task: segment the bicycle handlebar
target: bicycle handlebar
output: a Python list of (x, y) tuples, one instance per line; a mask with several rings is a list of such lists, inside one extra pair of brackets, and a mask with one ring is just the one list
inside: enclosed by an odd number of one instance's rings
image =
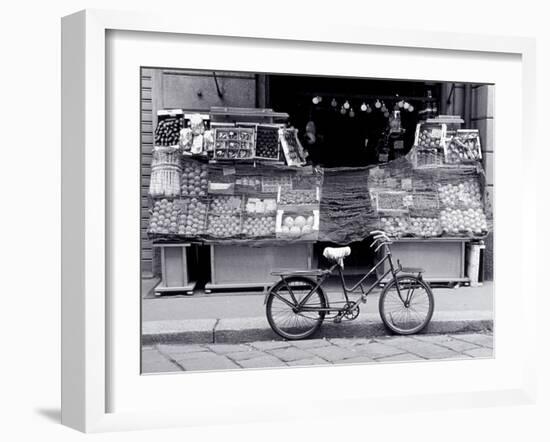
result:
[(383, 241), (385, 242), (382, 242), (376, 247), (375, 252), (379, 252), (378, 251), (382, 246), (391, 244), (391, 242)]
[(391, 240), (384, 231), (376, 230), (369, 233), (373, 236), (373, 240), (370, 246), (372, 248), (376, 246), (377, 246), (375, 250), (376, 251), (378, 251), (381, 245), (384, 244), (391, 244), (392, 242)]

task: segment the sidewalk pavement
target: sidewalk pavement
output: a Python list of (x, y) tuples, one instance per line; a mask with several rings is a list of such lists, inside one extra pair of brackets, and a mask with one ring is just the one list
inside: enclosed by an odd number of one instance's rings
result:
[[(142, 344), (147, 345), (163, 343), (211, 344), (214, 343), (238, 343), (279, 339), (270, 328), (265, 315), (264, 295), (260, 293), (225, 293), (208, 295), (177, 297), (147, 298), (142, 300)], [(463, 287), (455, 289), (434, 289), (435, 309), (431, 322), (423, 333), (436, 333), (440, 334), (485, 331), (493, 329), (493, 283), (487, 283), (480, 287)], [(367, 297), (367, 303), (360, 305), (361, 313), (355, 321), (343, 321), (340, 325), (326, 320), (315, 337), (328, 338), (368, 338), (387, 335), (378, 313), (378, 293), (373, 293)], [(329, 291), (330, 301), (341, 299), (341, 294)]]
[(154, 373), (188, 371), (221, 370), (248, 368), (264, 368), (340, 364), (404, 362), (412, 361), (485, 358), (493, 357), (493, 337), (491, 332), (481, 333), (433, 335), (396, 336), (379, 338), (355, 338), (313, 339), (301, 341), (257, 341), (244, 344), (160, 344), (142, 347), (142, 373)]

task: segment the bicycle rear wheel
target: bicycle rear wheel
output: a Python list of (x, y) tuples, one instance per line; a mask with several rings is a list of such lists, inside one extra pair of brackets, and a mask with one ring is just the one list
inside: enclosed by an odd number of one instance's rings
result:
[[(315, 281), (305, 277), (289, 277), (274, 286), (269, 292), (266, 304), (266, 313), (269, 324), (275, 333), (284, 338), (290, 340), (296, 340), (308, 338), (318, 330), (324, 319), (325, 315), (325, 311), (298, 311), (296, 307), (316, 286)], [(318, 287), (312, 294), (303, 307), (308, 308), (326, 308), (327, 304), (326, 298), (322, 290)]]
[(380, 296), (379, 303), (379, 310), (381, 318), (386, 327), (396, 334), (407, 335), (417, 333), (424, 329), (430, 321), (433, 314), (434, 306), (434, 301), (431, 289), (427, 283), (415, 276), (407, 275), (399, 275), (387, 284)]

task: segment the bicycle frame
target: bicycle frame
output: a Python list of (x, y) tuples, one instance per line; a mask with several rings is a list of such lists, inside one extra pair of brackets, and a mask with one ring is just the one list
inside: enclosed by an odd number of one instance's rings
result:
[[(281, 275), (281, 278), (285, 284), (294, 303), (293, 305), (283, 297), (278, 298), (297, 311), (302, 312), (312, 311), (317, 312), (336, 312), (339, 314), (345, 311), (354, 309), (362, 300), (372, 292), (377, 285), (385, 279), (387, 275), (391, 273), (393, 278), (400, 272), (402, 268), (400, 264), (395, 268), (389, 248), (386, 248), (385, 256), (381, 259), (352, 287), (347, 287), (344, 275), (341, 266), (337, 263), (330, 267), (329, 271), (318, 280), (314, 288), (298, 303), (291, 288), (286, 282), (285, 275)], [(331, 308), (329, 304), (325, 307), (309, 307), (304, 305), (309, 299), (332, 273), (337, 268), (340, 276), (340, 280), (347, 306), (343, 308)], [(384, 272), (365, 292), (363, 289), (363, 284), (385, 261), (389, 261), (389, 269)], [(348, 293), (354, 293), (360, 286), (362, 297), (357, 299), (350, 307)], [(404, 303), (398, 284), (396, 284), (399, 297)]]

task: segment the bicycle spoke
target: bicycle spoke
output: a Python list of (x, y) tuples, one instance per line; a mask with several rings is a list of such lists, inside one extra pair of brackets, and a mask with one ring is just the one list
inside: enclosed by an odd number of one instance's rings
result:
[[(381, 314), (387, 325), (391, 323), (393, 330), (401, 333), (409, 332), (413, 330), (419, 329), (430, 320), (432, 312), (432, 302), (429, 294), (423, 286), (415, 277), (400, 277), (399, 282), (389, 286), (387, 290), (381, 295)], [(403, 300), (399, 295), (400, 292)]]
[[(314, 291), (315, 287), (313, 284), (306, 281), (286, 281), (284, 285), (280, 286), (278, 290), (272, 291), (270, 299), (268, 303), (268, 316), (271, 320), (271, 324), (275, 331), (282, 333), (283, 337), (294, 339), (307, 335), (317, 328), (324, 318), (325, 314), (317, 309), (325, 307), (324, 300), (319, 292)], [(297, 310), (298, 306), (303, 302), (302, 308), (306, 308), (306, 311)]]

